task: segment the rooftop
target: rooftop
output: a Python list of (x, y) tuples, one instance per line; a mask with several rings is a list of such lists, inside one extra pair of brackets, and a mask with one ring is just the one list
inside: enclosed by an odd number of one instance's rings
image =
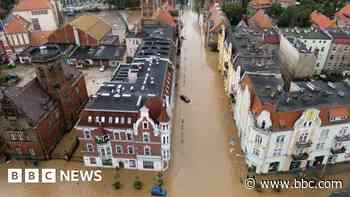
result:
[(49, 0), (20, 0), (17, 4), (14, 9), (14, 12), (27, 11), (38, 10), (49, 9), (51, 8), (51, 4)]
[(84, 16), (80, 16), (69, 23), (72, 26), (76, 28), (81, 30), (81, 31), (85, 32), (95, 39), (99, 41), (110, 32), (112, 31), (112, 28), (106, 23), (101, 19), (96, 16), (92, 15), (82, 15)]
[(296, 37), (302, 39), (309, 39), (326, 40), (330, 40), (331, 38), (324, 32), (318, 28), (310, 27), (312, 28), (300, 28), (294, 27), (296, 28), (284, 28), (280, 29), (282, 34), (288, 37)]
[(83, 59), (89, 59), (108, 60), (119, 60), (123, 59), (125, 52), (125, 47), (121, 46), (109, 46), (102, 45), (94, 47), (81, 46), (76, 50), (74, 52), (70, 57), (72, 58)]
[(284, 82), (281, 78), (271, 75), (249, 75), (257, 95), (264, 104), (269, 103), (274, 105), (277, 107), (277, 111), (295, 111), (308, 108), (333, 107), (348, 105), (350, 104), (350, 82), (349, 80), (337, 82), (333, 82), (322, 79), (313, 79), (306, 81), (292, 81), (289, 92), (285, 92), (283, 89)]
[(86, 107), (86, 110), (93, 109), (119, 111), (138, 111), (143, 105), (147, 98), (154, 97), (158, 97), (162, 98), (165, 84), (165, 81), (169, 79), (168, 73), (172, 69), (168, 61), (163, 60), (159, 58), (154, 57), (150, 58), (139, 59), (130, 64), (120, 64), (113, 74), (112, 78), (109, 82), (105, 82), (103, 86), (98, 91), (95, 96), (92, 97)]

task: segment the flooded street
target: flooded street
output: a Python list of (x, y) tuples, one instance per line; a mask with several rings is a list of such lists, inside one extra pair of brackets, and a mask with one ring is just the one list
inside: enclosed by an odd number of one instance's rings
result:
[[(165, 187), (167, 188), (169, 197), (261, 197), (275, 197), (279, 196), (288, 197), (317, 195), (319, 197), (327, 196), (327, 191), (297, 190), (283, 191), (279, 193), (265, 192), (259, 193), (245, 189), (239, 180), (242, 173), (241, 167), (243, 162), (242, 158), (235, 156), (240, 153), (237, 143), (231, 154), (229, 140), (235, 133), (230, 107), (229, 99), (224, 95), (223, 82), (216, 68), (217, 62), (217, 53), (208, 52), (204, 47), (204, 40), (199, 27), (196, 14), (187, 10), (184, 15), (184, 26), (183, 34), (186, 39), (184, 41), (179, 74), (177, 95), (183, 94), (189, 97), (193, 102), (187, 104), (178, 99), (175, 109), (175, 116), (173, 133), (172, 162), (171, 167), (165, 175)], [(103, 181), (95, 183), (76, 183), (36, 184), (7, 184), (7, 168), (25, 168), (24, 163), (13, 163), (12, 165), (0, 165), (0, 197), (109, 197), (142, 197), (151, 196), (149, 191), (155, 183), (156, 172), (125, 171), (117, 172), (113, 169), (103, 169)], [(92, 169), (83, 167), (81, 163), (55, 160), (41, 163), (39, 167), (44, 168), (69, 169)], [(144, 184), (144, 188), (139, 191), (133, 189), (132, 183), (137, 175)], [(115, 190), (112, 186), (117, 173), (123, 187), (119, 190)], [(343, 175), (348, 178), (344, 181), (344, 186), (349, 186), (349, 173)]]

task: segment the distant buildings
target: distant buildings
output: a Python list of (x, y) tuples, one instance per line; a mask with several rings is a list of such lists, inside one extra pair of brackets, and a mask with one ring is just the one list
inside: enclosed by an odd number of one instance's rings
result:
[(51, 153), (65, 132), (69, 131), (74, 125), (79, 116), (81, 110), (87, 101), (88, 97), (84, 77), (82, 73), (69, 66), (63, 64), (62, 52), (60, 47), (53, 45), (39, 47), (30, 51), (31, 60), (35, 67), (36, 78), (31, 81), (23, 87), (19, 87), (1, 88), (0, 95), (0, 126), (1, 135), (5, 142), (9, 148), (7, 154), (14, 159), (24, 159), (28, 160), (49, 159)]
[(78, 137), (83, 148), (84, 162), (85, 166), (110, 167), (114, 167), (131, 169), (161, 171), (165, 170), (169, 167), (171, 156), (171, 148), (172, 112), (174, 93), (175, 88), (176, 64), (176, 46), (174, 41), (175, 29), (169, 26), (165, 28), (164, 24), (158, 24), (147, 20), (147, 24), (143, 24), (142, 33), (145, 37), (142, 38), (142, 42), (135, 52), (132, 63), (128, 64), (119, 64), (115, 71), (111, 80), (104, 83), (95, 95), (91, 97), (87, 105), (83, 111), (78, 122), (75, 127)]
[(62, 17), (61, 17), (59, 8), (56, 1), (48, 0), (20, 0), (15, 6), (11, 14), (5, 19), (1, 25), (2, 26), (0, 34), (1, 43), (0, 47), (6, 52), (5, 54), (13, 59), (15, 59), (13, 56), (14, 53), (18, 53), (22, 51), (27, 47), (32, 46), (39, 46), (43, 44), (47, 43), (48, 37), (51, 32), (57, 29), (62, 22)]
[(56, 43), (75, 44), (79, 46), (97, 46), (103, 43), (104, 39), (109, 36), (111, 36), (112, 28), (102, 20), (96, 16), (92, 15), (84, 15), (80, 16), (62, 27), (51, 34), (48, 39), (50, 43)]

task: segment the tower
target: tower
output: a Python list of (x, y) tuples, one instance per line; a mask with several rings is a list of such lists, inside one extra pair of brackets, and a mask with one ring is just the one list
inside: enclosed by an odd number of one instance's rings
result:
[(47, 93), (50, 96), (59, 101), (59, 96), (60, 90), (65, 82), (64, 72), (62, 67), (63, 61), (62, 55), (61, 55), (59, 47), (55, 45), (50, 45), (46, 46), (42, 46), (31, 51), (32, 61), (34, 65), (37, 78), (41, 86)]
[(167, 169), (169, 167), (169, 163), (171, 156), (171, 148), (170, 150), (171, 144), (171, 123), (170, 118), (167, 112), (166, 106), (164, 104), (161, 109), (160, 114), (157, 120), (159, 122), (159, 126), (161, 137), (161, 151), (163, 163), (163, 169)]

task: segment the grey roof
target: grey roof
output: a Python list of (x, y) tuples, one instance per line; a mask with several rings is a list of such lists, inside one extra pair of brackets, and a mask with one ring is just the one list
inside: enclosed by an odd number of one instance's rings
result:
[(175, 51), (175, 47), (173, 41), (166, 39), (154, 37), (146, 37), (148, 38), (144, 38), (142, 43), (138, 48), (135, 54), (136, 59), (137, 58), (146, 58), (152, 56), (158, 56), (160, 57), (169, 59), (173, 61), (174, 59)]
[(54, 105), (54, 101), (44, 92), (36, 78), (35, 78), (23, 87), (19, 88), (20, 87), (12, 87), (5, 90), (5, 95), (16, 105), (18, 110), (24, 115), (35, 123), (39, 121), (41, 117), (47, 113), (49, 108)]
[(282, 78), (271, 75), (259, 75), (249, 74), (250, 79), (251, 79), (257, 95), (263, 103), (270, 103), (276, 105), (278, 111), (294, 111), (307, 108), (316, 107), (314, 108), (327, 107), (334, 107), (339, 106), (350, 105), (350, 81), (332, 82), (320, 79), (318, 80), (301, 81), (297, 81), (291, 82), (289, 93), (283, 90), (284, 84)]
[(121, 46), (120, 46), (119, 46), (99, 45), (101, 46), (94, 47), (82, 46), (75, 50), (74, 53), (69, 57), (73, 58), (80, 59), (86, 59), (105, 60), (119, 60), (123, 59), (126, 49), (125, 47)]
[(350, 28), (338, 28), (334, 29), (327, 29), (327, 32), (334, 38), (348, 38), (349, 40), (350, 36)]
[(282, 34), (286, 36), (290, 36), (299, 38), (304, 39), (311, 39), (326, 40), (330, 40), (331, 38), (327, 33), (323, 31), (318, 28), (313, 27), (309, 28), (300, 28), (294, 27), (296, 28), (284, 28), (280, 29)]
[[(120, 64), (113, 74), (111, 81), (107, 82), (100, 88), (95, 96), (91, 98), (86, 107), (87, 110), (91, 109), (98, 110), (128, 111), (138, 111), (148, 97), (162, 97), (163, 93), (167, 70), (172, 69), (167, 61), (156, 58), (149, 58), (147, 59), (140, 59), (135, 61), (131, 64)], [(129, 80), (129, 72), (137, 73), (137, 79), (134, 83)]]

